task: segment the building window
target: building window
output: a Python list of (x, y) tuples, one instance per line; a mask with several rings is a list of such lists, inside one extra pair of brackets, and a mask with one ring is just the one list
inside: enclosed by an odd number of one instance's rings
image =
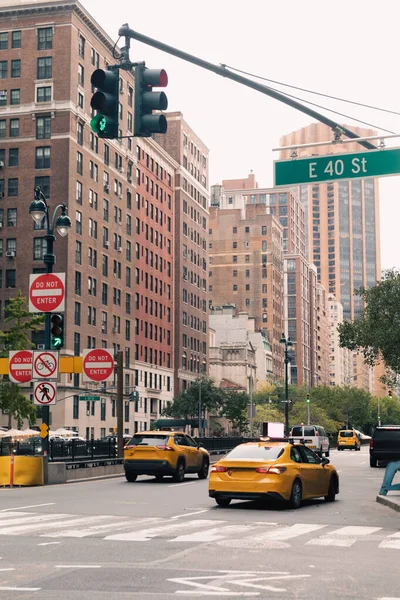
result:
[(2, 138), (6, 137), (6, 121), (7, 120), (3, 119), (1, 120), (0, 121), (0, 138)]
[(78, 95), (78, 104), (79, 108), (84, 109), (84, 96), (79, 90)]
[(83, 155), (82, 153), (78, 151), (77, 154), (77, 173), (80, 175), (84, 174), (83, 173)]
[(78, 67), (78, 84), (82, 86), (83, 88), (84, 84), (84, 69), (83, 65), (79, 64)]
[(78, 180), (76, 183), (76, 202), (81, 205), (82, 205), (83, 190), (81, 181), (80, 183)]
[(10, 105), (19, 105), (20, 103), (20, 89), (12, 89), (10, 92)]
[(10, 137), (18, 137), (19, 135), (19, 119), (17, 118), (15, 119), (10, 119)]
[(21, 38), (22, 40), (21, 30), (17, 30), (12, 32), (12, 48), (21, 48)]
[(262, 226), (261, 231), (261, 233), (264, 237), (264, 235), (267, 235), (267, 226)]
[(37, 87), (36, 94), (36, 101), (37, 103), (46, 102), (51, 102), (52, 98), (52, 86), (45, 86), (43, 87)]
[(9, 157), (8, 166), (10, 167), (14, 167), (19, 165), (19, 149), (17, 148), (10, 148), (9, 151)]
[(83, 124), (80, 122), (78, 122), (77, 127), (77, 143), (82, 146), (83, 146)]
[(80, 211), (76, 211), (76, 233), (81, 235), (82, 233), (82, 214)]
[(49, 139), (51, 136), (51, 116), (45, 116), (43, 117), (38, 117), (36, 120), (36, 139)]
[(6, 79), (8, 76), (8, 62), (6, 61), (0, 61), (0, 79)]
[(7, 104), (7, 90), (1, 90), (0, 93), (0, 105), (1, 107), (5, 107)]
[(37, 79), (48, 79), (52, 78), (52, 57), (41, 57), (37, 59)]
[(47, 50), (52, 49), (53, 33), (53, 27), (46, 27), (44, 28), (39, 28), (37, 33), (38, 43), (38, 50)]
[(37, 149), (36, 147), (35, 160), (35, 168), (37, 169), (41, 169), (50, 168), (50, 147), (38, 147)]
[(102, 285), (102, 303), (103, 305), (107, 305), (108, 303), (108, 285), (104, 283)]
[(81, 274), (79, 271), (75, 271), (75, 294), (80, 296), (81, 294)]
[(7, 49), (8, 49), (8, 32), (4, 32), (0, 33), (0, 50)]
[(7, 226), (10, 227), (16, 227), (17, 225), (17, 209), (15, 208), (11, 208), (7, 209)]
[(78, 52), (79, 50), (79, 57), (80, 55), (83, 59), (85, 56), (85, 42), (86, 42), (85, 38), (81, 35), (79, 35), (79, 47)]
[(50, 177), (46, 176), (39, 176), (35, 177), (35, 188), (40, 187), (42, 192), (48, 200), (50, 197)]
[(11, 77), (14, 78), (19, 78), (21, 75), (21, 60), (19, 59), (13, 59), (15, 60), (11, 60)]
[(8, 288), (15, 288), (16, 286), (16, 270), (14, 269), (8, 269), (6, 270), (5, 287)]
[(10, 178), (12, 179), (8, 179), (8, 196), (18, 196), (18, 178)]
[(82, 264), (82, 244), (80, 241), (76, 240), (75, 256), (75, 260), (76, 264)]

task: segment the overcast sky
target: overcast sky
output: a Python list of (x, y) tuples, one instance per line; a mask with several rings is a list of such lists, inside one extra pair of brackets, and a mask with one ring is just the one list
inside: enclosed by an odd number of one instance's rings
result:
[[(329, 3), (322, 0), (205, 0), (198, 2), (178, 0), (80, 0), (115, 41), (120, 25), (127, 22), (132, 29), (217, 64), (221, 63), (277, 81), (393, 111), (400, 111), (400, 49), (399, 42), (400, 2), (396, 0), (338, 0)], [(166, 68), (169, 78), (167, 91), (169, 110), (182, 112), (185, 119), (210, 149), (210, 184), (218, 183), (223, 179), (244, 177), (253, 169), (260, 186), (273, 186), (272, 162), (279, 156), (271, 150), (278, 147), (280, 136), (312, 123), (309, 117), (273, 99), (138, 42), (132, 40), (131, 61), (145, 61), (149, 68)], [(381, 254), (383, 268), (400, 267), (400, 176), (380, 179)], [(269, 83), (279, 89), (349, 115), (344, 118), (321, 109), (317, 110), (343, 123), (356, 124), (356, 118), (396, 133), (400, 133), (400, 115), (395, 115), (308, 94)], [(387, 146), (400, 146), (400, 137), (386, 141)]]

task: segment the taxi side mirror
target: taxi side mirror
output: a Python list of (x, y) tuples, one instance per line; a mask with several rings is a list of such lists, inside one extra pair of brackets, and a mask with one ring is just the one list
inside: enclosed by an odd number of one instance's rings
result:
[(197, 445), (199, 449), (200, 448), (203, 447), (203, 444), (200, 442), (199, 441)]
[(321, 461), (321, 466), (323, 467), (331, 462), (330, 461), (328, 458), (323, 458)]

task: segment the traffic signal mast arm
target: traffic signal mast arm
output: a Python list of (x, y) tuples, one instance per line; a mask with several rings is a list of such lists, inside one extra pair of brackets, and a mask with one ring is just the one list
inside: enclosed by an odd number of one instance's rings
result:
[[(129, 57), (130, 39), (134, 39), (191, 63), (237, 82), (269, 96), (292, 107), (325, 124), (334, 130), (340, 129), (348, 138), (357, 140), (360, 137), (347, 128), (306, 106), (266, 86), (228, 70), (224, 65), (216, 65), (154, 39), (130, 29), (128, 24), (124, 24), (119, 30), (118, 35), (125, 38), (125, 45), (122, 49), (121, 66), (125, 63), (129, 63)], [(373, 144), (367, 141), (360, 141), (358, 143), (368, 149), (378, 149)]]

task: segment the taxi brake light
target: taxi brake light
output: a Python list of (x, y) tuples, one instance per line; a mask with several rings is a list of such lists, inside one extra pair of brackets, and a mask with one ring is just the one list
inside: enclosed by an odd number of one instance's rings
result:
[(261, 473), (265, 473), (280, 474), (286, 471), (288, 469), (285, 467), (274, 466), (270, 467), (262, 467), (256, 468), (256, 472)]
[(156, 447), (156, 448), (161, 450), (168, 451), (174, 451), (174, 448), (171, 447), (167, 445), (159, 445), (157, 446)]
[(224, 472), (228, 471), (228, 467), (221, 466), (217, 465), (213, 465), (211, 468), (211, 472)]

